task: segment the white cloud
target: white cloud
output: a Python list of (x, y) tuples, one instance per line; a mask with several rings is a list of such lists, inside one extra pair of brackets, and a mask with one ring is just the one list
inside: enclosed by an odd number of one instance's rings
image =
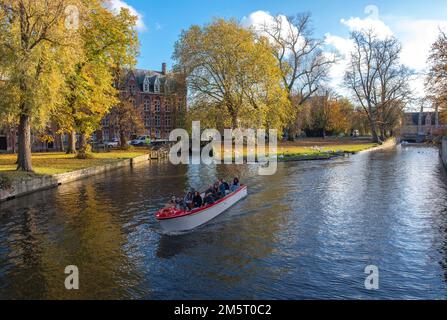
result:
[(400, 19), (396, 21), (392, 21), (392, 26), (402, 43), (402, 53), (401, 58), (403, 63), (417, 70), (424, 70), (427, 66), (426, 64), (432, 45), (438, 37), (440, 28), (447, 31), (447, 20), (420, 20)]
[(350, 31), (367, 32), (365, 31), (373, 30), (377, 36), (382, 39), (389, 37), (393, 35), (393, 33), (389, 27), (382, 21), (378, 19), (371, 18), (369, 17), (362, 19), (358, 17), (352, 17), (346, 20), (341, 18), (341, 23), (349, 28)]
[[(246, 28), (252, 28), (260, 34), (269, 37), (269, 35), (264, 32), (263, 29), (266, 26), (276, 26), (275, 18), (269, 12), (260, 10), (250, 14), (248, 17), (243, 17), (241, 21), (242, 26)], [(298, 33), (298, 29), (294, 26), (290, 25), (285, 15), (279, 15), (275, 17), (280, 19), (281, 23), (281, 35), (283, 38), (287, 38), (291, 35)], [(298, 41), (297, 46), (298, 47), (303, 44)]]
[(115, 13), (119, 13), (122, 8), (124, 8), (128, 9), (130, 13), (138, 18), (136, 25), (137, 30), (139, 31), (143, 31), (147, 30), (147, 28), (145, 24), (143, 19), (143, 15), (140, 13), (133, 7), (122, 0), (108, 0), (107, 6), (111, 11)]
[[(391, 36), (395, 36), (402, 44), (401, 62), (416, 72), (415, 80), (411, 82), (411, 86), (416, 95), (421, 97), (425, 95), (424, 88), (424, 84), (428, 58), (431, 46), (438, 36), (439, 32), (439, 28), (447, 29), (447, 20), (430, 20), (412, 19), (393, 16), (382, 19), (379, 17), (377, 8), (374, 14), (364, 18), (356, 17), (352, 17), (348, 19), (341, 19), (340, 23), (347, 27), (348, 31), (359, 31), (374, 30), (379, 38), (385, 38)], [(341, 88), (341, 83), (345, 71), (345, 67), (349, 61), (349, 55), (353, 47), (353, 45), (349, 38), (335, 35), (327, 33), (325, 39), (326, 44), (331, 47), (336, 49), (340, 55), (340, 60), (338, 64), (332, 68), (331, 72), (332, 80), (332, 85), (337, 88)]]
[(264, 11), (260, 10), (252, 13), (247, 17), (244, 16), (241, 21), (242, 26), (247, 27), (245, 28), (253, 27), (256, 29), (261, 26), (265, 23), (272, 23), (273, 21), (273, 17), (269, 14), (271, 13)]
[[(381, 17), (377, 6), (367, 6), (364, 11), (365, 17), (352, 17), (339, 20), (340, 24), (345, 27), (347, 32), (373, 30), (379, 38), (383, 39), (387, 37), (394, 36), (398, 38), (402, 44), (401, 62), (405, 65), (414, 70), (418, 75), (411, 83), (412, 88), (417, 95), (424, 96), (424, 77), (427, 67), (427, 61), (431, 46), (437, 38), (439, 33), (440, 28), (447, 30), (447, 20), (413, 19), (406, 17), (391, 16)], [(325, 34), (325, 43), (329, 50), (334, 49), (338, 52), (339, 56), (338, 62), (333, 66), (330, 72), (330, 85), (342, 94), (348, 94), (342, 85), (343, 78), (350, 59), (350, 54), (355, 46), (349, 37), (330, 33)], [(273, 23), (273, 17), (269, 12), (260, 10), (252, 13), (241, 20), (241, 24), (245, 27), (251, 27), (259, 31), (264, 24), (269, 24)], [(284, 34), (290, 33), (290, 30), (285, 23), (283, 29)], [(282, 20), (287, 18), (282, 15), (278, 15)]]
[(330, 80), (330, 86), (338, 92), (343, 95), (347, 95), (350, 93), (342, 86), (345, 73), (348, 67), (350, 59), (350, 55), (354, 48), (354, 44), (352, 40), (348, 38), (344, 38), (339, 36), (331, 35), (329, 32), (325, 37), (325, 44), (330, 47), (334, 48), (338, 54), (337, 62), (332, 66), (329, 74)]

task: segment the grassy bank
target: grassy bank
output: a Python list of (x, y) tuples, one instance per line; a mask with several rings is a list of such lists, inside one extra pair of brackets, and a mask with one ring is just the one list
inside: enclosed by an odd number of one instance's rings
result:
[[(348, 139), (350, 138), (338, 139), (328, 138), (326, 139), (302, 139), (292, 142), (282, 142), (278, 144), (276, 153), (279, 161), (308, 160), (330, 159), (334, 157), (343, 155), (347, 153), (353, 154), (362, 151), (376, 147), (378, 144), (372, 142), (368, 139)], [(243, 152), (245, 157), (251, 152), (255, 152), (244, 148)], [(268, 146), (266, 146), (266, 153), (268, 153)]]
[(32, 160), (34, 173), (17, 172), (15, 163), (16, 161), (17, 155), (11, 154), (0, 154), (0, 174), (11, 179), (32, 177), (36, 175), (50, 175), (75, 171), (77, 170), (113, 163), (125, 159), (130, 159), (142, 155), (147, 154), (149, 150), (137, 150), (133, 151), (115, 151), (103, 153), (94, 153), (92, 158), (84, 160), (76, 159), (75, 155), (62, 153), (34, 153), (32, 156)]
[[(116, 162), (125, 159), (133, 158), (149, 153), (147, 149), (124, 151), (114, 151), (103, 153), (94, 153), (93, 158), (84, 160), (76, 159), (74, 155), (68, 155), (64, 153), (35, 153), (31, 156), (34, 169), (34, 173), (17, 172), (15, 163), (17, 155), (11, 154), (0, 154), (0, 175), (9, 179), (25, 178), (37, 175), (50, 175), (70, 172), (91, 167), (99, 166)], [(328, 139), (303, 139), (292, 142), (282, 142), (278, 144), (277, 153), (279, 161), (311, 160), (320, 159), (329, 159), (347, 153), (354, 153), (372, 148), (378, 145), (366, 139)], [(245, 148), (244, 155), (246, 156), (248, 152)]]
[(303, 160), (324, 159), (328, 159), (348, 153), (354, 154), (355, 153), (373, 148), (379, 145), (376, 144), (364, 139), (307, 139), (294, 142), (287, 142), (281, 143), (278, 147), (277, 154), (280, 160)]

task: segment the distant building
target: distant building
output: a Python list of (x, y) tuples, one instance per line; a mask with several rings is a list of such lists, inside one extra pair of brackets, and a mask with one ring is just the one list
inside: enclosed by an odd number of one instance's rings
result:
[[(135, 135), (142, 134), (151, 136), (154, 139), (168, 139), (171, 131), (181, 125), (182, 120), (186, 109), (186, 89), (184, 81), (179, 81), (175, 74), (167, 72), (165, 63), (163, 63), (161, 71), (142, 70), (140, 69), (129, 71), (119, 85), (120, 95), (122, 99), (130, 100), (139, 111), (140, 111), (145, 128), (145, 132), (134, 132)], [(102, 120), (102, 129), (96, 135), (97, 141), (106, 141), (115, 138), (119, 138), (119, 133), (110, 123), (108, 115)]]
[(442, 122), (438, 112), (412, 112), (404, 114), (402, 130), (400, 135), (405, 139), (412, 139), (421, 140), (438, 136), (442, 136), (447, 128), (446, 124)]

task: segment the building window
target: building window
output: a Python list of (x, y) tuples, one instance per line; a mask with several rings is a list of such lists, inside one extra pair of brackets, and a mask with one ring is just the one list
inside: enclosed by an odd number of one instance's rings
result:
[(172, 117), (168, 116), (166, 118), (166, 126), (169, 127), (171, 126), (171, 118)]
[(105, 118), (104, 116), (102, 123), (103, 121), (103, 126), (107, 126), (105, 127), (109, 126), (110, 120), (109, 122), (109, 118), (107, 115)]
[(149, 85), (150, 84), (146, 83), (144, 85), (144, 92), (149, 92)]
[(155, 102), (155, 112), (160, 112), (161, 104), (160, 100), (158, 98)]
[(104, 129), (103, 132), (103, 141), (109, 141), (109, 136), (110, 132), (109, 134), (109, 129)]
[(146, 129), (147, 128), (151, 127), (150, 126), (150, 117), (149, 115), (145, 115), (144, 120)]
[(136, 89), (135, 85), (130, 85), (130, 92), (133, 96), (135, 94), (136, 90)]
[(155, 93), (159, 93), (160, 91), (160, 85), (158, 81), (156, 80), (154, 84), (154, 91)]
[(144, 102), (144, 111), (149, 112), (150, 112), (150, 100), (148, 99), (147, 98)]
[(155, 125), (158, 127), (160, 127), (160, 115), (156, 115), (155, 118)]
[(166, 112), (166, 113), (170, 113), (171, 112), (171, 108), (169, 104), (165, 106), (167, 107), (165, 108)]
[(161, 133), (159, 129), (156, 129), (155, 131), (155, 135), (157, 139), (160, 139), (161, 137)]

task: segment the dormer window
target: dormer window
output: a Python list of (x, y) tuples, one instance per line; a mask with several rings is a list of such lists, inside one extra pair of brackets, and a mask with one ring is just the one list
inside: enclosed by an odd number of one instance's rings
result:
[(143, 86), (143, 90), (145, 93), (149, 93), (150, 91), (150, 79), (147, 75), (144, 79)]
[(154, 85), (154, 92), (156, 93), (160, 93), (160, 82), (158, 78), (158, 76), (155, 80)]

